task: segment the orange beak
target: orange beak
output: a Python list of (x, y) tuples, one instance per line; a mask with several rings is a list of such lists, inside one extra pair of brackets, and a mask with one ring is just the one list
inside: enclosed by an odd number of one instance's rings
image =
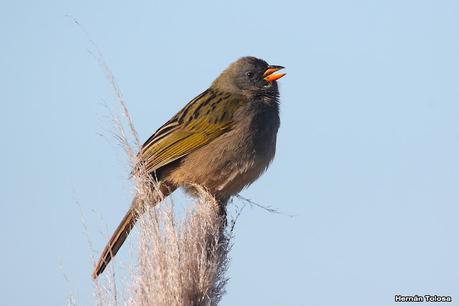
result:
[(283, 66), (278, 66), (270, 65), (266, 71), (264, 72), (263, 76), (266, 81), (271, 82), (275, 81), (281, 78), (286, 75), (285, 73), (281, 73), (277, 74), (273, 73), (284, 68)]

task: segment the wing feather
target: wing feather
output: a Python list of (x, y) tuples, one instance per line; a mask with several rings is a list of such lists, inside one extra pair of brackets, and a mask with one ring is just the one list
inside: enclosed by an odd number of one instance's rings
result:
[(243, 97), (228, 94), (209, 89), (198, 96), (189, 103), (178, 113), (155, 132), (144, 144), (139, 154), (140, 159), (145, 166), (145, 170), (149, 173), (153, 172), (166, 165), (183, 157), (214, 140), (231, 129), (233, 124), (233, 115), (236, 110), (245, 101)]

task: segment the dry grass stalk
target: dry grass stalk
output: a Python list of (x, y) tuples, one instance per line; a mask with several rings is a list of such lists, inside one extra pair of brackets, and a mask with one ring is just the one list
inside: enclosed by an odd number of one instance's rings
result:
[[(153, 208), (147, 203), (153, 203), (153, 197), (161, 196), (156, 184), (148, 174), (143, 171), (143, 167), (137, 156), (141, 143), (130, 116), (121, 90), (111, 70), (105, 61), (100, 49), (83, 26), (73, 16), (69, 16), (82, 31), (92, 46), (94, 51), (88, 51), (94, 56), (111, 85), (116, 99), (122, 108), (122, 117), (113, 119), (117, 130), (115, 134), (121, 146), (127, 154), (131, 166), (141, 165), (133, 178), (136, 196), (140, 197), (145, 204), (143, 210), (144, 214), (138, 223), (140, 234), (137, 266), (131, 269), (130, 282), (123, 290), (125, 298), (120, 297), (115, 276), (114, 261), (95, 283), (96, 305), (165, 305), (169, 306), (180, 305), (217, 305), (224, 293), (227, 280), (225, 274), (229, 265), (230, 235), (238, 215), (230, 222), (230, 226), (219, 216), (215, 199), (201, 188), (198, 198), (182, 220), (175, 214), (173, 203), (167, 199)], [(75, 301), (71, 298), (68, 305), (76, 305)]]
[[(225, 233), (226, 223), (218, 214), (218, 206), (214, 198), (199, 186), (195, 187), (200, 190), (194, 206), (188, 209), (184, 218), (179, 218), (174, 211), (174, 206), (171, 200), (164, 200), (155, 207), (150, 207), (160, 193), (156, 183), (144, 170), (142, 162), (138, 160), (136, 153), (140, 148), (139, 139), (122, 94), (114, 76), (96, 46), (96, 58), (111, 84), (117, 100), (121, 104), (124, 120), (117, 117), (114, 121), (118, 130), (116, 134), (118, 141), (127, 154), (132, 165), (136, 165), (138, 170), (132, 178), (135, 184), (135, 194), (142, 199), (144, 207), (140, 209), (144, 212), (137, 225), (140, 232), (139, 238), (138, 263), (131, 271), (130, 282), (124, 289), (126, 298), (125, 303), (129, 305), (157, 305), (162, 306), (217, 305), (224, 293), (227, 280), (225, 274), (229, 265), (228, 255), (230, 247), (229, 234)], [(101, 282), (96, 282), (96, 297), (99, 305), (119, 305), (119, 301), (114, 272), (113, 263), (105, 272), (110, 274)]]
[(179, 219), (174, 211), (174, 206), (170, 200), (156, 208), (148, 209), (139, 222), (140, 236), (138, 265), (132, 276), (132, 284), (127, 305), (168, 305), (175, 306), (198, 305), (217, 305), (224, 293), (224, 288), (227, 281), (225, 275), (228, 265), (229, 244), (224, 232), (224, 222), (218, 214), (217, 204), (211, 195), (202, 190), (195, 206), (187, 210), (184, 218)]

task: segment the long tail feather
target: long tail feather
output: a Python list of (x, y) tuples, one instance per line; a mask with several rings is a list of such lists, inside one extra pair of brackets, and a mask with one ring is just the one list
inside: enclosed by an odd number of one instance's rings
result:
[[(103, 272), (111, 260), (116, 254), (125, 241), (141, 213), (144, 209), (142, 201), (136, 196), (133, 200), (130, 208), (113, 234), (103, 251), (96, 265), (92, 274), (92, 278), (95, 279)], [(176, 187), (173, 187), (169, 184), (160, 184), (159, 188), (160, 194), (156, 200), (151, 204), (154, 206), (164, 198), (174, 191)]]
[(92, 274), (92, 278), (95, 279), (103, 272), (111, 260), (117, 253), (129, 234), (138, 218), (138, 214), (135, 207), (137, 205), (132, 205), (113, 234), (109, 241), (105, 247), (95, 268)]

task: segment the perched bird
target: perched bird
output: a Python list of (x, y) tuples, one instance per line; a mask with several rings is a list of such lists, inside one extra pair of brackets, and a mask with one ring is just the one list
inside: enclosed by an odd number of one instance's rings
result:
[[(227, 201), (258, 178), (267, 169), (275, 154), (277, 133), (280, 124), (279, 113), (279, 94), (277, 81), (286, 74), (276, 72), (285, 67), (270, 65), (263, 60), (253, 57), (243, 57), (230, 65), (212, 84), (209, 88), (192, 100), (180, 111), (155, 132), (144, 144), (139, 153), (139, 158), (147, 172), (154, 177), (164, 197), (180, 187), (193, 194), (193, 185), (203, 186), (218, 201), (221, 211), (225, 214)], [(135, 197), (130, 208), (103, 251), (92, 275), (94, 279), (103, 272), (107, 265), (122, 245), (139, 216), (140, 201)]]

